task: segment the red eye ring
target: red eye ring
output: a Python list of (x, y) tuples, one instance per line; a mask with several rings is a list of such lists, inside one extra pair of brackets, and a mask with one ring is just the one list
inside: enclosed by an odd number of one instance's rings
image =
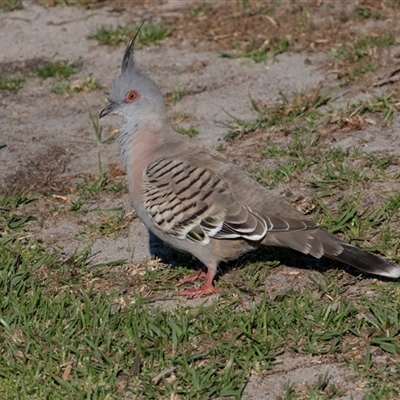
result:
[(131, 90), (126, 94), (125, 98), (125, 102), (129, 103), (133, 102), (138, 99), (139, 95), (139, 93), (135, 90)]

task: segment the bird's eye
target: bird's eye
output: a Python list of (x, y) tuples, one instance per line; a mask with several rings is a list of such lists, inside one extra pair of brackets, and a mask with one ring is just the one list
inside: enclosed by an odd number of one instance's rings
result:
[(133, 102), (138, 99), (139, 95), (139, 93), (135, 90), (131, 90), (126, 94), (125, 99), (125, 100), (128, 104), (129, 103)]

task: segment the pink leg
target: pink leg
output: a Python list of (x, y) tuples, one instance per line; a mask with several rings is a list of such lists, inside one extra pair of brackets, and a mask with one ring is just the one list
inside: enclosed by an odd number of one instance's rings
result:
[[(219, 292), (213, 287), (213, 281), (215, 274), (215, 269), (209, 268), (208, 267), (205, 282), (202, 288), (190, 288), (185, 290), (178, 293), (179, 296), (195, 297), (203, 295), (215, 294)], [(202, 274), (200, 271), (200, 273), (196, 271), (197, 277)], [(203, 270), (203, 274), (205, 273)]]
[(204, 265), (200, 270), (196, 271), (190, 275), (186, 277), (181, 278), (179, 281), (180, 284), (186, 283), (193, 282), (199, 278), (206, 278), (207, 274), (207, 269)]

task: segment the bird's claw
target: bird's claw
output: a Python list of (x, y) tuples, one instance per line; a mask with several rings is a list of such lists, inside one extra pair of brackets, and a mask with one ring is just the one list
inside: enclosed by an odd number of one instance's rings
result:
[(201, 288), (189, 288), (184, 290), (177, 293), (178, 296), (184, 296), (189, 298), (198, 297), (204, 295), (218, 294), (218, 291), (212, 286), (204, 286)]
[(179, 280), (179, 284), (190, 283), (200, 278), (205, 278), (207, 277), (207, 273), (206, 269), (202, 269), (197, 271), (186, 277), (184, 277)]

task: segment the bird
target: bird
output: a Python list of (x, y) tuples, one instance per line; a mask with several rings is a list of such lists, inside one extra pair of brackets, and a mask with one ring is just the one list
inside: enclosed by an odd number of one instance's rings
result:
[(126, 170), (131, 203), (141, 221), (156, 236), (174, 249), (191, 254), (204, 264), (203, 268), (186, 279), (191, 282), (201, 276), (206, 277), (203, 286), (189, 288), (177, 294), (190, 297), (217, 293), (213, 282), (219, 263), (236, 259), (260, 246), (273, 246), (288, 248), (319, 259), (324, 256), (356, 268), (367, 273), (390, 278), (400, 278), (400, 267), (348, 243), (324, 231), (285, 200), (272, 194), (269, 190), (258, 183), (246, 172), (218, 152), (175, 132), (169, 123), (165, 101), (158, 86), (136, 63), (134, 56), (134, 44), (138, 31), (126, 47), (122, 62), (120, 75), (112, 83), (108, 97), (108, 105), (100, 112), (99, 119), (110, 114), (118, 114), (126, 120), (120, 129), (119, 140), (120, 150)]

